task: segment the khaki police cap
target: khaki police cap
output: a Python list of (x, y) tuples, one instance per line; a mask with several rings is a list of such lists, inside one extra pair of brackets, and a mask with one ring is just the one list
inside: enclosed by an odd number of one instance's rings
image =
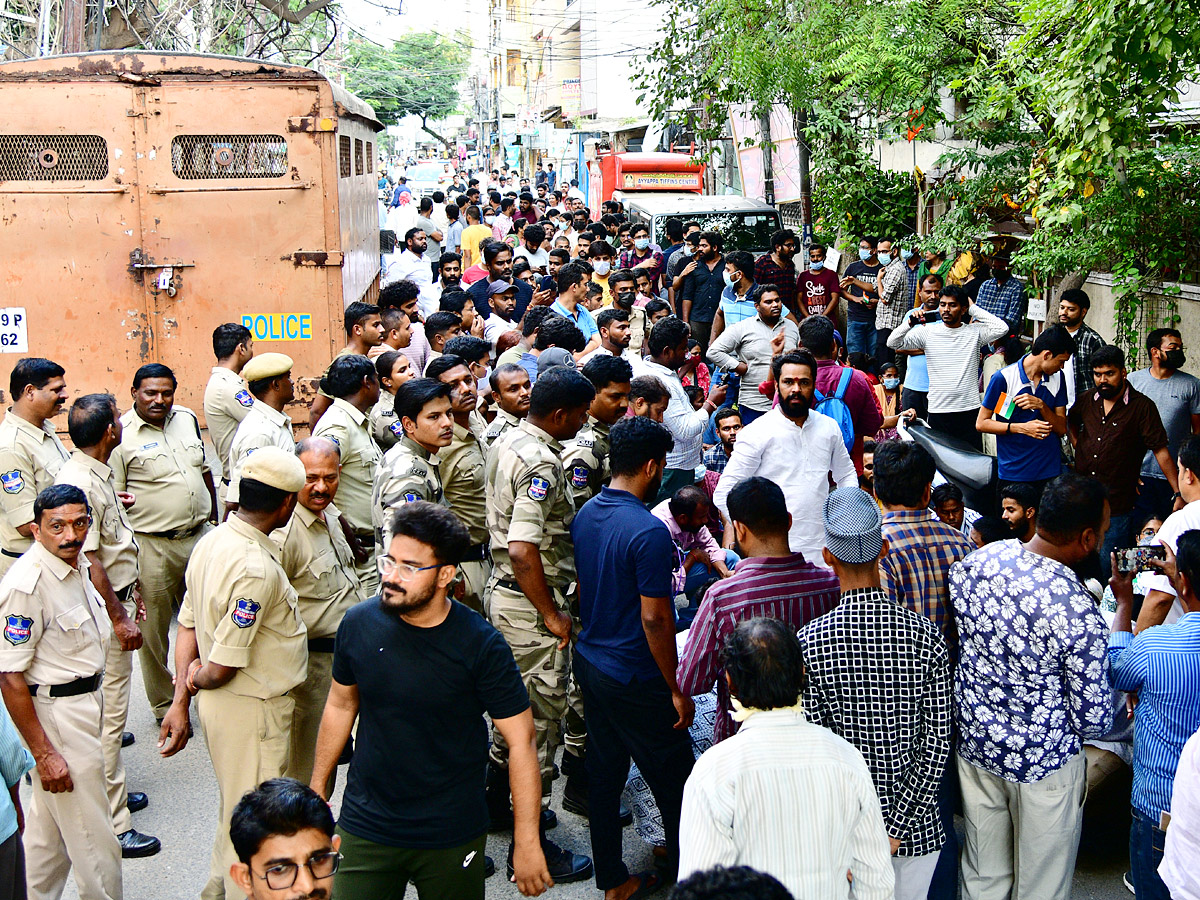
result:
[(255, 356), (244, 366), (241, 373), (247, 382), (253, 382), (282, 375), (290, 372), (293, 366), (293, 360), (285, 354), (274, 352), (270, 352)]
[(298, 492), (306, 483), (306, 473), (303, 463), (293, 454), (276, 447), (265, 447), (254, 451), (241, 462), (241, 478), (257, 481), (263, 484), (288, 492)]

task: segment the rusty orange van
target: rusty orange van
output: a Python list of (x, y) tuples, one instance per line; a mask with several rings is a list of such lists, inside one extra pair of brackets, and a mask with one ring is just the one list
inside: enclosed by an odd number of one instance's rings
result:
[(368, 105), (311, 69), (256, 60), (200, 55), (139, 52), (68, 55), (0, 64), (0, 98), (6, 111), (0, 126), (0, 384), (20, 356), (46, 356), (64, 365), (71, 394), (111, 390), (125, 409), (132, 374), (143, 362), (162, 362), (175, 370), (181, 384), (176, 400), (202, 415), (202, 397), (213, 361), (211, 333), (221, 322), (244, 322), (254, 334), (256, 349), (285, 352), (296, 360), (297, 400), (292, 419), (304, 423), (315, 382), (343, 341), (342, 312), (350, 302), (377, 297), (380, 265), (376, 135), (383, 128)]

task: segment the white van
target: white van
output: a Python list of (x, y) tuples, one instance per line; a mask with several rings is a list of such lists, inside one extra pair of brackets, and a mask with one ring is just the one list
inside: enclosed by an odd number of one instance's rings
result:
[(702, 230), (719, 232), (725, 239), (724, 251), (743, 250), (757, 255), (771, 251), (770, 236), (783, 228), (778, 210), (768, 204), (736, 195), (713, 196), (689, 193), (613, 192), (613, 199), (623, 202), (631, 224), (644, 223), (651, 229), (651, 242), (665, 248), (669, 243), (666, 234), (666, 222), (673, 217), (683, 222), (698, 221)]

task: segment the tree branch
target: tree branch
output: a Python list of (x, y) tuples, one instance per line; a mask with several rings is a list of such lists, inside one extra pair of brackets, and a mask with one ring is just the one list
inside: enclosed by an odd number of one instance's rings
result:
[(449, 140), (440, 134), (428, 127), (427, 122), (427, 117), (421, 114), (421, 129), (438, 140), (448, 149), (452, 149), (453, 145)]
[(292, 10), (286, 0), (251, 0), (255, 3), (265, 8), (284, 21), (294, 24), (300, 24), (308, 17), (328, 7), (333, 0), (313, 0), (297, 10)]

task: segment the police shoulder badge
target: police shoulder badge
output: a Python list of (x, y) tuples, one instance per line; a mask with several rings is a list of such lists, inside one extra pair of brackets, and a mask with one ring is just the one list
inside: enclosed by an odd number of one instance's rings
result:
[(590, 472), (586, 465), (576, 465), (572, 466), (571, 482), (573, 487), (578, 488), (583, 488), (587, 486)]
[(398, 438), (403, 437), (404, 435), (403, 425), (398, 421), (388, 426), (388, 429)]
[(237, 599), (232, 614), (232, 619), (235, 625), (240, 628), (247, 628), (251, 626), (255, 623), (258, 611), (262, 608), (260, 603), (249, 599)]
[(403, 495), (405, 503), (410, 503), (415, 502), (421, 499), (416, 493), (411, 492), (407, 492)]
[(529, 497), (536, 501), (542, 501), (547, 497), (550, 485), (548, 480), (538, 476), (534, 476), (531, 480), (528, 492)]
[(9, 643), (15, 646), (30, 641), (33, 619), (19, 615), (7, 615), (3, 631), (4, 637)]
[(243, 389), (235, 393), (235, 398), (239, 403), (241, 405), (248, 408), (253, 406), (253, 396), (248, 391)]
[(19, 493), (25, 486), (20, 470), (15, 470), (0, 474), (0, 485), (2, 485), (4, 492), (12, 494)]

